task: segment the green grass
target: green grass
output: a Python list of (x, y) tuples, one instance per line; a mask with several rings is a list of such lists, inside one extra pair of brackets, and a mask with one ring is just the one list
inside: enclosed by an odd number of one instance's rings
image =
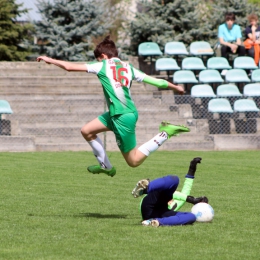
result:
[[(127, 166), (122, 156), (117, 152), (109, 153), (112, 162), (117, 168), (117, 175), (112, 178), (105, 175), (92, 175), (86, 171), (86, 166), (96, 163), (92, 153), (82, 152), (68, 152), (52, 153), (48, 152), (28, 153), (0, 153), (0, 175), (1, 179), (0, 200), (0, 259), (117, 259), (154, 259), (158, 260), (165, 259), (222, 259), (259, 259), (260, 225), (260, 201), (259, 197), (260, 185), (260, 170), (259, 165), (260, 151), (212, 152), (177, 151), (179, 152), (157, 152), (147, 159), (145, 163), (139, 167), (134, 169)], [(192, 195), (196, 196), (207, 195), (215, 211), (215, 217), (213, 223), (198, 223), (186, 226), (152, 228), (140, 226), (139, 199), (134, 199), (130, 194), (138, 179), (147, 178), (153, 179), (168, 174), (175, 174), (179, 176), (181, 189), (191, 158), (201, 156), (203, 160), (197, 171), (192, 191)], [(188, 212), (191, 208), (191, 204), (186, 204), (182, 209)]]

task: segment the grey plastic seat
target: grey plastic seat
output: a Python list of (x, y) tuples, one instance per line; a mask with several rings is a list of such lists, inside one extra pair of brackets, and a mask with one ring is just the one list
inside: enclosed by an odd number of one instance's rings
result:
[(255, 71), (254, 69), (251, 75), (251, 78), (252, 82), (260, 82), (260, 69), (256, 69)]
[(212, 57), (208, 59), (207, 64), (207, 68), (210, 69), (230, 69), (232, 68), (229, 64), (228, 60), (226, 58), (222, 57)]
[(233, 84), (222, 84), (224, 85), (219, 85), (217, 88), (216, 92), (218, 97), (233, 97), (242, 96), (242, 95), (239, 90), (237, 86)]
[(176, 71), (173, 76), (173, 82), (179, 84), (194, 83), (198, 83), (198, 81), (195, 76), (195, 75), (192, 71), (188, 70), (179, 70), (181, 71)]
[(234, 106), (234, 111), (237, 112), (258, 112), (260, 110), (256, 105), (254, 101), (249, 99), (242, 99), (235, 101)]
[(183, 42), (169, 42), (167, 43), (166, 43), (164, 52), (166, 53), (164, 54), (171, 55), (187, 55), (189, 54), (186, 48), (186, 47)]
[(208, 111), (214, 113), (233, 113), (233, 110), (230, 104), (230, 103), (227, 99), (223, 98), (214, 98), (216, 99), (211, 99), (208, 104)]
[(237, 57), (234, 59), (234, 63), (233, 67), (237, 69), (256, 69), (258, 68), (255, 63), (253, 58), (248, 56), (239, 56), (241, 57)]
[(204, 97), (215, 98), (216, 96), (211, 86), (206, 84), (202, 84), (204, 85), (196, 85), (191, 88), (191, 96), (195, 98), (197, 97), (202, 98)]
[(225, 81), (228, 82), (234, 83), (239, 82), (250, 82), (250, 80), (247, 75), (244, 69), (231, 69), (229, 70), (228, 70), (225, 76)]
[(206, 68), (203, 63), (202, 59), (198, 57), (187, 57), (182, 60), (182, 69), (185, 70), (205, 70)]
[(211, 69), (209, 70), (204, 70), (199, 73), (199, 82), (204, 83), (220, 83), (224, 82), (224, 81), (221, 76), (219, 72), (219, 71)]
[(192, 42), (190, 45), (190, 54), (195, 56), (200, 55), (213, 55), (214, 53), (214, 52), (209, 43), (205, 41), (195, 41), (197, 42)]
[(141, 56), (158, 56), (162, 55), (162, 53), (157, 43), (151, 42), (146, 42), (139, 44), (138, 49), (138, 55)]
[(156, 60), (155, 67), (157, 71), (163, 71), (176, 70), (180, 70), (180, 68), (177, 64), (176, 60), (172, 58), (158, 58), (160, 59)]
[(4, 100), (0, 100), (0, 118), (1, 120), (1, 115), (4, 114), (13, 114), (13, 112), (10, 105), (8, 101)]
[(243, 92), (244, 96), (256, 97), (260, 97), (260, 83), (253, 83), (249, 84), (246, 84), (243, 89)]

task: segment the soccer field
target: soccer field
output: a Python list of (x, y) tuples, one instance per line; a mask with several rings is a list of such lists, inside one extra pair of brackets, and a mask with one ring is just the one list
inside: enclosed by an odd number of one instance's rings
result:
[[(119, 152), (108, 152), (111, 161), (117, 169), (117, 174), (112, 178), (105, 175), (93, 175), (87, 172), (86, 167), (97, 162), (91, 152), (49, 152), (27, 153), (0, 153), (0, 174), (1, 178), (0, 201), (0, 259), (95, 259), (127, 259), (132, 260), (155, 259), (183, 259), (187, 260), (206, 259), (259, 259), (260, 225), (260, 201), (259, 197), (260, 183), (260, 169), (259, 165), (260, 151), (214, 152), (206, 152), (184, 151), (168, 152), (158, 151), (146, 160), (144, 164), (137, 168), (129, 168)], [(169, 174), (177, 174), (180, 178), (179, 190), (182, 188), (184, 177), (187, 172), (190, 160), (198, 156), (202, 157), (202, 164), (198, 165), (196, 176), (191, 195), (197, 196), (206, 195), (215, 211), (215, 217), (212, 223), (196, 223), (192, 225), (172, 227), (144, 227), (140, 225), (141, 219), (139, 209), (140, 198), (134, 199), (130, 193), (139, 179), (148, 178), (152, 179)], [(190, 211), (192, 205), (186, 203), (182, 210)]]

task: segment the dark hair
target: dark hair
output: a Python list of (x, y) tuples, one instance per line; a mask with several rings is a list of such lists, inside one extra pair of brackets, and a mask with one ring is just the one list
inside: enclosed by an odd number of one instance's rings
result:
[(110, 39), (110, 35), (107, 35), (104, 40), (97, 45), (94, 51), (94, 55), (96, 59), (97, 58), (104, 54), (108, 56), (108, 58), (117, 57), (118, 57), (118, 51), (114, 42)]
[(236, 19), (235, 14), (231, 12), (227, 12), (225, 15), (225, 21), (229, 21), (230, 20), (235, 21)]

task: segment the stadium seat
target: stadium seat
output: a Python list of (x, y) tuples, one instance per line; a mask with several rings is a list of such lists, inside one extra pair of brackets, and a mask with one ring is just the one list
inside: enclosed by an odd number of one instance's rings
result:
[(195, 119), (202, 118), (207, 118), (207, 109), (209, 100), (216, 97), (216, 96), (211, 86), (206, 84), (202, 84), (204, 85), (198, 85), (192, 86), (191, 91), (191, 97), (190, 102), (192, 109), (193, 114), (193, 118), (197, 118)]
[(170, 55), (176, 56), (181, 55), (187, 55), (189, 54), (183, 42), (168, 42), (167, 44), (166, 42), (165, 49), (165, 54)]
[(206, 68), (203, 63), (202, 59), (197, 57), (187, 57), (182, 60), (182, 69), (185, 70), (205, 70)]
[(233, 113), (233, 110), (231, 106), (229, 101), (227, 99), (223, 98), (214, 98), (216, 99), (211, 99), (208, 104), (208, 111), (212, 113)]
[(194, 83), (198, 83), (198, 81), (195, 76), (193, 72), (189, 70), (179, 70), (181, 71), (176, 71), (173, 76), (173, 82), (179, 84)]
[(141, 56), (158, 56), (162, 55), (162, 53), (157, 43), (151, 42), (144, 42), (140, 44), (139, 43), (138, 50), (138, 55)]
[(256, 117), (258, 117), (259, 112), (259, 108), (258, 108), (253, 100), (247, 99), (241, 99), (234, 102), (234, 113), (235, 111), (234, 117), (235, 117), (234, 121), (237, 133), (247, 133), (245, 134), (252, 133), (256, 133), (257, 131), (257, 122)]
[(217, 88), (217, 96), (220, 97), (231, 97), (242, 96), (242, 95), (239, 90), (237, 86), (233, 84), (222, 84), (224, 85), (219, 85)]
[(11, 124), (10, 120), (8, 120), (2, 119), (2, 114), (13, 114), (13, 112), (8, 101), (4, 100), (0, 100), (0, 135), (11, 135)]
[(176, 60), (172, 58), (158, 58), (160, 59), (156, 60), (155, 67), (156, 71), (166, 71), (167, 73), (168, 79), (169, 77), (169, 72), (172, 71), (180, 70), (180, 68), (177, 64)]
[(251, 78), (252, 82), (260, 82), (260, 69), (257, 69), (252, 71)]
[(204, 70), (199, 73), (199, 82), (204, 83), (219, 83), (217, 82), (222, 83), (224, 81), (221, 76), (219, 72), (216, 70), (211, 69), (209, 70)]
[(241, 82), (250, 82), (250, 80), (247, 75), (245, 71), (246, 70), (240, 69), (231, 69), (229, 70), (228, 70), (225, 76), (225, 81), (228, 82), (232, 83)]
[(214, 55), (214, 52), (209, 43), (205, 41), (195, 41), (197, 42), (192, 42), (190, 45), (189, 52), (190, 50), (190, 55), (198, 56), (201, 55)]
[(215, 70), (222, 69), (220, 70), (225, 69), (230, 69), (232, 68), (229, 64), (228, 60), (226, 58), (222, 57), (212, 57), (208, 59), (207, 64), (207, 68), (210, 69), (217, 69)]
[(211, 86), (206, 84), (202, 84), (204, 85), (196, 85), (191, 88), (191, 96), (194, 97), (206, 97), (215, 98), (216, 96)]
[(248, 96), (252, 97), (259, 96), (260, 98), (260, 84), (258, 83), (252, 83), (250, 84), (246, 84), (244, 87), (243, 92), (244, 96)]
[(8, 101), (4, 100), (0, 100), (0, 118), (1, 120), (1, 115), (4, 114), (13, 114), (13, 112)]
[(241, 57), (236, 57), (234, 60), (233, 67), (236, 69), (249, 69), (251, 70), (256, 69), (258, 68), (255, 63), (253, 58), (248, 56), (243, 56), (245, 57), (239, 56)]
[(241, 100), (237, 100), (234, 104), (234, 111), (237, 112), (258, 112), (259, 110), (259, 109), (256, 105), (254, 101), (249, 99), (239, 99)]
[(230, 103), (227, 99), (223, 98), (214, 98), (216, 99), (211, 99), (208, 104), (208, 115), (212, 118), (208, 120), (209, 126), (209, 133), (212, 134), (230, 134), (231, 123), (229, 118), (233, 115), (233, 110)]

